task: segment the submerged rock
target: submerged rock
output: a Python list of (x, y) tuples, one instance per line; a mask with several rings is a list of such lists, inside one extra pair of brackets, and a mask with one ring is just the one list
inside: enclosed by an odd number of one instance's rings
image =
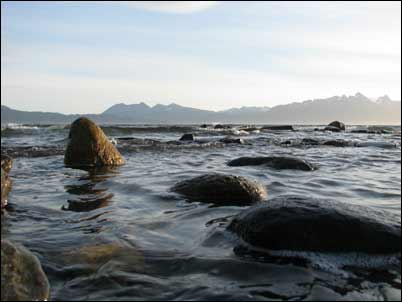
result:
[(11, 189), (12, 184), (10, 179), (8, 175), (9, 174), (5, 172), (3, 168), (1, 168), (1, 209), (3, 209), (7, 204), (7, 198), (9, 193)]
[(281, 125), (277, 126), (265, 126), (262, 128), (263, 130), (280, 131), (295, 131), (294, 127), (290, 125)]
[(100, 242), (95, 244), (90, 244), (68, 251), (62, 255), (64, 261), (69, 264), (78, 264), (82, 265), (84, 263), (95, 269), (111, 261), (123, 263), (126, 266), (132, 266), (136, 268), (136, 270), (145, 268), (144, 259), (142, 253), (138, 249), (128, 246), (126, 246), (118, 242), (112, 242), (106, 243)]
[(235, 232), (246, 242), (256, 247), (274, 250), (308, 251), (329, 252), (363, 252), (373, 254), (386, 254), (401, 253), (401, 224), (400, 217), (373, 208), (348, 204), (339, 202), (292, 196), (285, 196), (273, 199), (259, 206), (252, 207), (236, 217), (229, 226), (229, 230)]
[(1, 240), (1, 301), (45, 301), (49, 299), (50, 292), (49, 289), (49, 284), (46, 276), (37, 257), (25, 248), (14, 244), (6, 240)]
[(180, 139), (180, 141), (195, 141), (195, 136), (192, 134), (184, 134)]
[(270, 167), (276, 169), (280, 170), (289, 169), (307, 171), (312, 171), (316, 168), (310, 163), (305, 160), (289, 157), (243, 157), (230, 161), (227, 165), (232, 167), (245, 166), (258, 166), (262, 165)]
[(11, 170), (13, 162), (13, 160), (10, 156), (3, 154), (1, 154), (1, 168), (7, 173), (9, 173)]
[(346, 129), (346, 127), (344, 123), (337, 121), (335, 121), (331, 123), (327, 126), (327, 128), (331, 127), (336, 128), (342, 131), (345, 131)]
[(387, 142), (363, 142), (355, 144), (357, 145), (355, 146), (359, 147), (363, 147), (362, 148), (366, 147), (370, 147), (386, 149), (392, 149), (397, 148), (397, 145), (393, 143)]
[(108, 139), (100, 127), (90, 120), (86, 118), (80, 118), (72, 123), (69, 136), (69, 142), (65, 154), (64, 162), (67, 166), (88, 167), (113, 166), (124, 164), (124, 160), (119, 152)]
[(180, 194), (192, 201), (196, 201), (210, 203), (223, 206), (228, 205), (248, 205), (262, 201), (267, 198), (267, 193), (265, 187), (258, 183), (249, 180), (243, 177), (237, 176), (217, 174), (208, 174), (181, 182), (175, 185), (172, 189), (172, 191)]
[(341, 147), (346, 147), (350, 146), (350, 143), (348, 141), (342, 140), (329, 140), (331, 141), (327, 141), (323, 143), (324, 146)]
[(395, 133), (395, 129), (391, 128), (393, 127), (381, 126), (369, 126), (368, 129), (369, 133), (386, 134), (390, 134)]
[(317, 146), (315, 145), (320, 145), (320, 142), (317, 140), (308, 138), (304, 138), (301, 143), (304, 145), (312, 145)]

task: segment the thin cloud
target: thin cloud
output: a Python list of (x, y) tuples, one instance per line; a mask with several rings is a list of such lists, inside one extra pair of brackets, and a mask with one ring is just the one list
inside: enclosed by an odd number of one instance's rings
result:
[(150, 11), (162, 12), (164, 13), (187, 14), (192, 13), (208, 9), (216, 5), (217, 5), (218, 1), (123, 1), (124, 4), (131, 7), (143, 9)]

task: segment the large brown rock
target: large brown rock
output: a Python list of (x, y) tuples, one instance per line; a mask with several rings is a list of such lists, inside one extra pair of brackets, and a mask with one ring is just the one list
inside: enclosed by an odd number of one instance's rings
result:
[(1, 240), (1, 301), (44, 301), (48, 300), (50, 295), (48, 279), (43, 271), (40, 263), (36, 256), (35, 256), (25, 248), (14, 244), (6, 240)]
[(248, 205), (265, 200), (268, 195), (264, 186), (253, 181), (248, 180), (244, 177), (219, 174), (208, 174), (202, 176), (196, 177), (192, 179), (181, 182), (175, 185), (172, 189), (172, 191), (180, 194), (191, 201), (195, 201), (209, 203), (222, 206), (233, 205)]
[(87, 118), (80, 118), (73, 122), (70, 128), (69, 141), (65, 154), (64, 162), (67, 166), (86, 167), (115, 166), (124, 164), (124, 160), (119, 152), (108, 139), (100, 127)]

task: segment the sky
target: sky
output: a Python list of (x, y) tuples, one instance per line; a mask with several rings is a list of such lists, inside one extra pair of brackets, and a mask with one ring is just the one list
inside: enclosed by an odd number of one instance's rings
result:
[(274, 2), (164, 1), (110, 2), (104, 1), (84, 2), (13, 2), (1, 1), (1, 103), (19, 110), (60, 112), (65, 113), (99, 113), (116, 103), (178, 104), (202, 109), (219, 110), (244, 106), (272, 106), (310, 99), (330, 97), (336, 95), (350, 95), (360, 92), (372, 98), (388, 94), (394, 100), (401, 100), (401, 2)]

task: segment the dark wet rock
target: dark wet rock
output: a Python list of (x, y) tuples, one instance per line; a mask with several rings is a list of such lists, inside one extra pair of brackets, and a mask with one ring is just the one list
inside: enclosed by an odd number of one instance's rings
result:
[(195, 136), (192, 134), (184, 134), (180, 139), (180, 141), (195, 141)]
[(5, 172), (3, 168), (1, 168), (1, 209), (3, 209), (7, 204), (7, 199), (8, 195), (11, 190), (11, 188), (12, 184), (9, 176), (8, 173)]
[(221, 206), (234, 205), (248, 205), (262, 201), (267, 198), (267, 193), (265, 187), (258, 183), (249, 180), (243, 177), (237, 176), (217, 174), (208, 174), (181, 182), (175, 185), (172, 189), (172, 191), (180, 194), (189, 200), (210, 203)]
[(1, 240), (1, 301), (45, 301), (49, 299), (49, 284), (46, 276), (43, 271), (40, 263), (36, 256), (35, 256), (24, 247), (16, 245), (6, 240)]
[(217, 124), (219, 125), (215, 125), (214, 129), (231, 129), (231, 126), (227, 125)]
[(1, 167), (6, 173), (10, 173), (12, 167), (13, 161), (13, 160), (10, 156), (3, 154), (1, 154)]
[(339, 128), (331, 126), (326, 126), (328, 127), (325, 127), (324, 131), (337, 132), (341, 132), (344, 131)]
[(226, 137), (220, 140), (220, 142), (227, 144), (245, 144), (245, 141), (244, 140), (240, 138)]
[(252, 207), (236, 217), (229, 226), (229, 230), (235, 232), (246, 242), (256, 247), (274, 250), (312, 251), (327, 252), (363, 252), (373, 254), (382, 254), (401, 253), (401, 222), (400, 217), (387, 212), (368, 207), (353, 205), (334, 201), (292, 196), (283, 196), (271, 200), (259, 206)]
[(391, 134), (395, 132), (395, 129), (391, 128), (393, 127), (379, 126), (369, 126), (368, 129), (369, 133), (384, 134)]
[(242, 157), (229, 162), (228, 165), (232, 167), (245, 166), (267, 166), (276, 169), (280, 170), (289, 169), (307, 171), (311, 171), (316, 170), (314, 166), (305, 160), (289, 157)]
[(200, 128), (205, 129), (209, 127), (207, 124), (204, 124), (200, 126)]
[(340, 131), (345, 131), (346, 129), (346, 127), (344, 123), (337, 121), (335, 121), (331, 123), (327, 126), (329, 127), (333, 127), (342, 130)]
[(262, 128), (263, 130), (278, 131), (295, 131), (294, 127), (290, 125), (281, 125), (277, 126), (265, 126)]
[(124, 164), (124, 160), (119, 152), (109, 140), (99, 126), (87, 118), (80, 118), (72, 123), (69, 136), (69, 142), (65, 153), (65, 157), (64, 161), (67, 166), (86, 167), (115, 166)]
[(350, 143), (348, 141), (342, 140), (329, 140), (331, 141), (327, 141), (323, 143), (324, 146), (341, 147), (346, 147), (350, 146)]
[(117, 137), (117, 140), (126, 141), (136, 140), (136, 138), (134, 137)]
[(377, 142), (373, 141), (375, 142), (364, 142), (358, 143), (357, 142), (356, 147), (366, 148), (364, 147), (370, 147), (386, 149), (392, 149), (397, 148), (397, 145), (393, 143), (387, 142)]
[(308, 138), (304, 138), (301, 143), (304, 145), (312, 145), (317, 146), (315, 145), (320, 145), (320, 142), (317, 140)]
[(284, 145), (291, 145), (292, 143), (292, 141), (288, 140), (282, 142), (279, 144)]

